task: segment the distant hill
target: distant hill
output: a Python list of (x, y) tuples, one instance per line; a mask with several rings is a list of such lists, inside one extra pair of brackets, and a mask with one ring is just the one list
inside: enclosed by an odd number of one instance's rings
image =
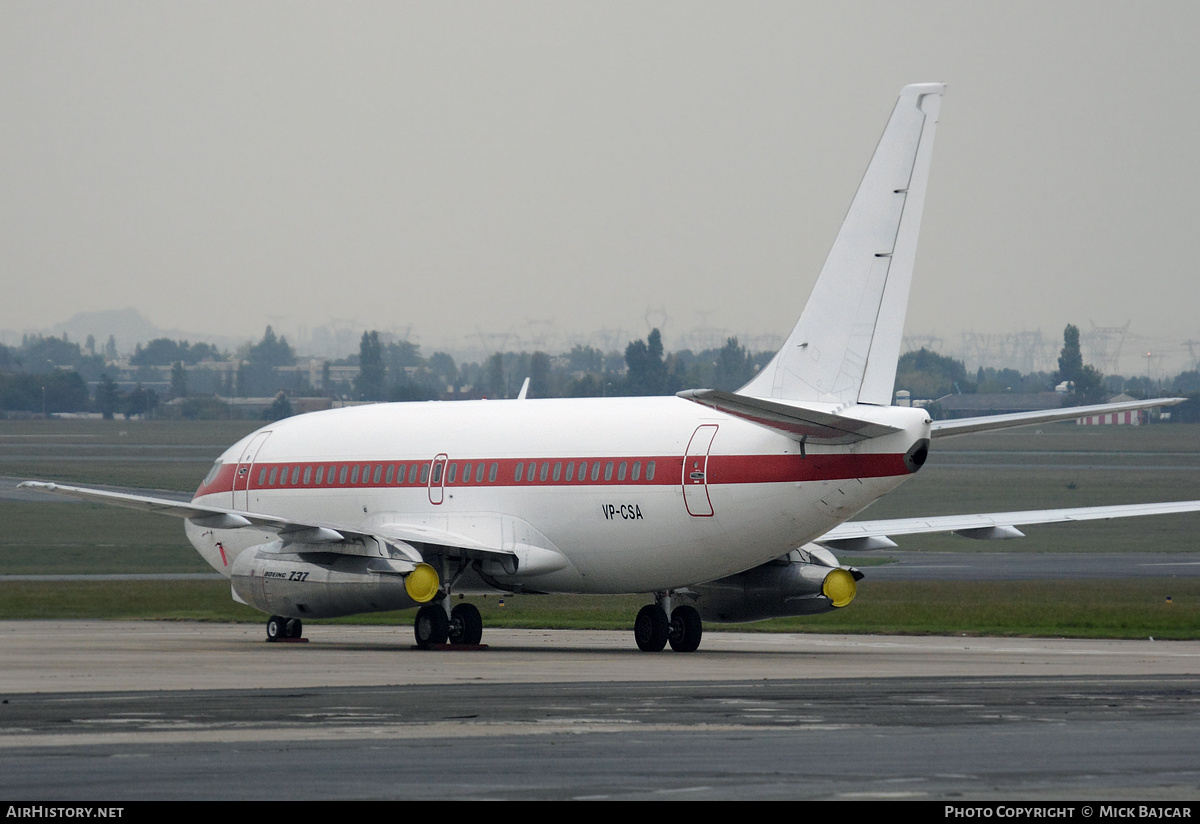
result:
[[(127, 356), (132, 354), (137, 344), (144, 344), (157, 338), (164, 338), (216, 344), (222, 350), (235, 350), (238, 346), (251, 338), (251, 334), (238, 338), (185, 330), (160, 328), (132, 306), (122, 309), (79, 312), (64, 322), (53, 325), (49, 329), (39, 330), (41, 334), (59, 337), (66, 334), (69, 339), (82, 345), (90, 334), (94, 336), (98, 352), (102, 350), (110, 334), (115, 337), (117, 348), (121, 354)], [(16, 334), (16, 340), (20, 341), (20, 334)]]

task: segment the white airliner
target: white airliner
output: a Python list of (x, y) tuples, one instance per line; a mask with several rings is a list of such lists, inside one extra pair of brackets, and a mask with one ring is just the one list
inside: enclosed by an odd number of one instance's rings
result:
[(1176, 403), (1169, 399), (932, 423), (923, 409), (890, 406), (942, 86), (925, 83), (904, 88), (798, 324), (774, 359), (737, 393), (697, 389), (671, 397), (378, 404), (302, 415), (270, 424), (231, 447), (215, 463), (190, 503), (45, 483), (22, 486), (185, 518), (187, 538), (213, 567), (231, 579), (233, 598), (268, 613), (267, 640), (300, 637), (302, 619), (420, 606), (414, 623), (418, 647), (481, 641), (481, 613), (466, 600), (450, 607), (455, 593), (648, 593), (654, 598), (636, 617), (633, 634), (641, 650), (696, 650), (705, 620), (734, 622), (826, 612), (851, 602), (860, 573), (841, 564), (828, 548), (868, 549), (895, 546), (886, 535), (949, 531), (977, 538), (1016, 538), (1018, 525), (1199, 510), (1200, 501), (1160, 504), (845, 523), (922, 467), (934, 437)]

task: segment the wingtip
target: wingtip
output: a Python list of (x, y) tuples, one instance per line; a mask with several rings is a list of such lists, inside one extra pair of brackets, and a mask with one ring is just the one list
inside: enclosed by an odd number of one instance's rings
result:
[(29, 489), (49, 491), (56, 489), (56, 484), (43, 482), (26, 481), (18, 484), (16, 488), (19, 489)]

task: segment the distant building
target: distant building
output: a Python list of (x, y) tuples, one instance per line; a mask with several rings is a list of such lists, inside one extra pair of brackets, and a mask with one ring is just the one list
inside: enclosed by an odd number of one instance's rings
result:
[[(1088, 416), (1077, 419), (1076, 424), (1081, 425), (1129, 425), (1138, 426), (1146, 422), (1147, 410), (1128, 410), (1121, 412), (1117, 412)], [(1116, 403), (1137, 400), (1126, 394), (1121, 394), (1112, 398), (1107, 402)]]

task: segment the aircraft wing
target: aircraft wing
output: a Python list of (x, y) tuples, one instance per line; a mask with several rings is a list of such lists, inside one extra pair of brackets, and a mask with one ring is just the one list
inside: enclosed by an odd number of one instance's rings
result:
[[(372, 541), (388, 541), (419, 562), (419, 554), (404, 551), (418, 545), (437, 555), (494, 561), (510, 571), (532, 567), (563, 566), (566, 559), (552, 550), (518, 545), (508, 549), (453, 530), (420, 523), (390, 522), (371, 529), (310, 521), (301, 521), (270, 515), (202, 505), (186, 502), (128, 493), (42, 482), (22, 482), (19, 488), (41, 491), (79, 500), (106, 504), (184, 518), (201, 527), (217, 529), (253, 528), (276, 533), (285, 544), (309, 544), (316, 551), (356, 555), (372, 554)], [(556, 557), (543, 557), (544, 552)]]
[(195, 504), (188, 502), (142, 495), (52, 483), (27, 481), (19, 484), (17, 488), (35, 490), (89, 502), (101, 503), (190, 519), (201, 525), (223, 528), (232, 528), (252, 526), (272, 530), (283, 530), (293, 524), (287, 519)]
[(932, 436), (936, 438), (1044, 423), (1076, 419), (1089, 416), (1175, 405), (1183, 402), (1186, 398), (1158, 398), (1146, 400), (1111, 403), (1028, 412), (935, 421), (931, 425)]
[(1017, 526), (1168, 514), (1200, 511), (1200, 500), (1188, 501), (1007, 512), (883, 520), (845, 522), (824, 535), (816, 542), (845, 550), (860, 551), (896, 547), (889, 537), (895, 535), (941, 533), (950, 532), (973, 539), (999, 539), (1023, 537)]

